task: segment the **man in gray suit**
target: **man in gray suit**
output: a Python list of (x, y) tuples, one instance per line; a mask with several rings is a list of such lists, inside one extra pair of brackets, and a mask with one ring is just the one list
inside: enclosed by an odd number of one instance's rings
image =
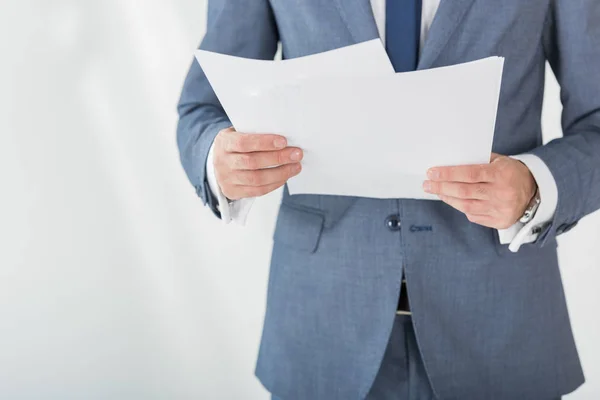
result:
[[(254, 0), (210, 0), (203, 49), (247, 58), (272, 59), (280, 42), (284, 59), (304, 56), (380, 37), (397, 72), (450, 65), (496, 55), (506, 59), (491, 163), (486, 165), (450, 167), (432, 166), (423, 190), (439, 195), (441, 201), (362, 198), (284, 194), (275, 231), (265, 321), (256, 374), (276, 399), (555, 399), (576, 389), (585, 381), (571, 330), (557, 259), (557, 236), (573, 228), (582, 217), (600, 208), (600, 2), (594, 0)], [(286, 147), (285, 132), (260, 135), (235, 132), (199, 65), (192, 64), (179, 104), (178, 143), (185, 172), (205, 204), (226, 221), (245, 218), (249, 199), (273, 191), (301, 171), (302, 149)], [(564, 137), (542, 146), (541, 119), (546, 60), (551, 65), (562, 88)]]

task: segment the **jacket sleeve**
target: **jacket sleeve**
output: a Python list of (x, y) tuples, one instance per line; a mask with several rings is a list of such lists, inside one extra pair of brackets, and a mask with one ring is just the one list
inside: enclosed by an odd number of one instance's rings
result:
[(531, 151), (545, 162), (555, 179), (558, 191), (558, 201), (555, 215), (550, 224), (543, 228), (538, 243), (542, 245), (550, 239), (573, 228), (582, 217), (600, 209), (600, 0), (551, 0), (543, 43), (546, 56), (556, 76), (561, 88), (561, 100), (563, 107), (562, 123), (563, 137)]
[[(232, 126), (200, 66), (194, 60), (185, 80), (178, 106), (179, 120), (177, 130), (177, 141), (181, 162), (189, 180), (204, 203), (209, 205), (213, 212), (220, 217), (216, 201), (209, 188), (206, 177), (206, 162), (210, 148), (216, 135), (221, 130)], [(259, 59), (273, 59), (277, 50), (278, 36), (274, 17), (268, 0), (209, 0), (208, 5), (207, 31), (200, 45), (200, 49), (241, 57)]]

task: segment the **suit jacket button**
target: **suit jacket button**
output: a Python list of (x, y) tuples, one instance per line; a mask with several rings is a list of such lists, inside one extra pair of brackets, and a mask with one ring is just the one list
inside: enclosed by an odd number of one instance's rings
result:
[(385, 222), (387, 227), (390, 231), (396, 231), (400, 230), (401, 224), (398, 215), (389, 215), (391, 216), (387, 217)]

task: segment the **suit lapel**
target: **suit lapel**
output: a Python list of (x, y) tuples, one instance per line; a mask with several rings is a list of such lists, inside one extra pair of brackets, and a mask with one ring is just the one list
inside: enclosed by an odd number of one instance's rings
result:
[[(427, 39), (421, 52), (418, 69), (424, 69), (431, 68), (444, 49), (452, 35), (463, 19), (475, 0), (442, 0), (430, 29)], [(355, 43), (361, 42), (375, 38), (379, 36), (372, 10), (370, 0), (333, 0)], [(386, 0), (389, 1), (399, 1), (397, 0)]]
[[(433, 22), (421, 53), (418, 69), (424, 69), (431, 68), (444, 49), (452, 35), (463, 19), (471, 6), (475, 0), (442, 0)], [(396, 0), (387, 0), (391, 2)]]
[(333, 0), (353, 39), (357, 43), (380, 37), (379, 36), (371, 5), (370, 0)]

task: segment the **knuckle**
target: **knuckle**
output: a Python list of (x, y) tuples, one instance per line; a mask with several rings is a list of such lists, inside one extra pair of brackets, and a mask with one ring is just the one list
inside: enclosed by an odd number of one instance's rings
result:
[(222, 155), (219, 152), (215, 152), (212, 162), (213, 167), (217, 170), (221, 168), (223, 164), (223, 159)]
[(497, 180), (501, 182), (510, 182), (510, 181), (514, 180), (516, 175), (514, 171), (508, 168), (502, 168), (498, 167), (496, 168), (495, 169), (495, 174), (496, 180)]
[(262, 186), (268, 183), (269, 177), (270, 174), (267, 172), (260, 173), (258, 172), (254, 174), (254, 185), (257, 186)]
[(217, 168), (215, 168), (215, 176), (217, 183), (221, 186), (224, 182), (225, 184), (224, 174), (222, 174), (220, 170)]
[(224, 152), (230, 152), (234, 151), (236, 138), (235, 137), (235, 136), (229, 133), (224, 133), (217, 135), (215, 141), (219, 146), (219, 148)]
[(470, 190), (469, 186), (464, 185), (460, 185), (462, 186), (459, 186), (457, 192), (459, 197), (464, 198), (469, 197), (470, 191)]
[(244, 165), (243, 164), (243, 155), (236, 155), (232, 157), (229, 162), (229, 167), (232, 169), (243, 169)]
[(255, 158), (250, 154), (245, 154), (240, 157), (241, 161), (241, 167), (247, 169), (255, 169), (257, 162)]
[(286, 160), (290, 157), (289, 156), (286, 152), (282, 151), (278, 151), (276, 154), (275, 158), (275, 162), (279, 165), (285, 164)]
[(439, 182), (431, 181), (430, 182), (430, 189), (433, 194), (437, 194), (441, 192), (441, 186)]
[(243, 155), (236, 155), (231, 158), (230, 164), (230, 168), (235, 169), (244, 169), (244, 157), (245, 155), (241, 154)]
[(245, 150), (247, 146), (246, 143), (247, 141), (244, 136), (239, 136), (235, 138), (234, 138), (232, 142), (234, 150), (243, 151)]
[(232, 168), (232, 163), (231, 159), (225, 158), (224, 159), (214, 164), (215, 169), (215, 173), (218, 173), (222, 175), (230, 175), (233, 171), (236, 168)]
[(253, 187), (249, 187), (245, 189), (245, 192), (246, 196), (251, 197), (257, 197), (259, 188)]
[(221, 140), (218, 136), (215, 138), (214, 145), (214, 158), (215, 160), (221, 156), (222, 155), (228, 152), (228, 148), (227, 141), (221, 138)]
[(246, 184), (252, 186), (257, 185), (259, 180), (258, 175), (256, 172), (251, 172), (247, 174), (246, 173), (245, 182)]
[(481, 171), (479, 168), (470, 168), (467, 173), (467, 176), (470, 181), (477, 181), (479, 178)]
[(477, 181), (485, 181), (487, 178), (487, 169), (486, 171), (487, 166), (485, 165), (481, 165), (474, 168), (474, 180)]
[(263, 171), (262, 173), (258, 173), (260, 172), (255, 173), (255, 185), (258, 186), (262, 186), (268, 183), (271, 175), (269, 172), (271, 171)]
[(468, 214), (473, 214), (475, 211), (475, 207), (473, 203), (471, 202), (465, 202), (463, 208), (464, 212)]
[(222, 148), (224, 144), (225, 140), (224, 138), (225, 134), (224, 131), (220, 131), (217, 135), (214, 140), (214, 145), (216, 150), (218, 150)]
[(222, 140), (231, 134), (231, 128), (226, 128), (228, 129), (223, 129), (219, 131), (219, 132), (215, 138), (215, 141), (219, 141)]
[(219, 185), (220, 186), (226, 185), (228, 182), (228, 174), (220, 170), (222, 169), (216, 168), (215, 169), (215, 175), (217, 182)]
[(487, 188), (483, 185), (477, 185), (475, 188), (475, 193), (481, 196), (487, 194)]
[(246, 150), (248, 146), (248, 139), (246, 135), (235, 134), (237, 135), (233, 136), (232, 136), (230, 141), (231, 145), (231, 151), (246, 151)]
[(223, 139), (233, 135), (235, 131), (231, 128), (225, 128), (227, 129), (222, 129), (218, 134), (216, 138), (219, 139)]

